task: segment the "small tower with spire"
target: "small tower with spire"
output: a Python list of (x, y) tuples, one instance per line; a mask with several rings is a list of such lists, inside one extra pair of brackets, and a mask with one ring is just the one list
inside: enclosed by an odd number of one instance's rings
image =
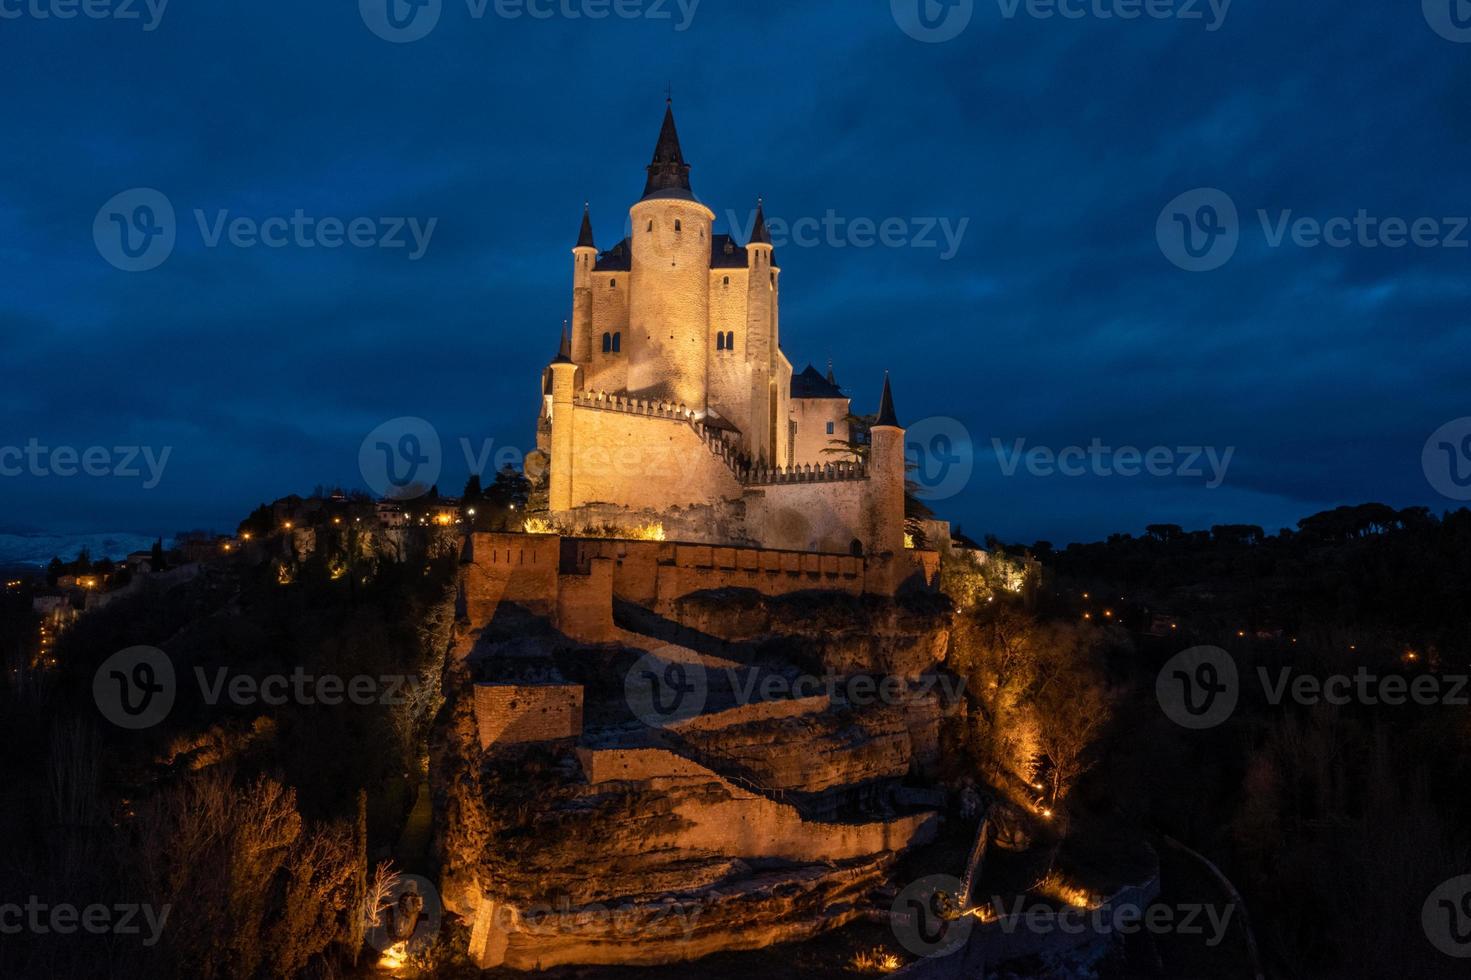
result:
[(593, 349), (593, 273), (596, 264), (597, 254), (590, 215), (590, 204), (586, 203), (577, 242), (573, 249), (574, 263), (574, 282), (571, 348), (577, 362), (585, 364), (590, 362)]
[(870, 431), (869, 471), (872, 489), (869, 500), (874, 553), (888, 553), (903, 559), (905, 547), (905, 489), (906, 473), (904, 429), (900, 426), (894, 404), (889, 376), (886, 371), (878, 412)]
[(551, 378), (549, 509), (554, 513), (563, 513), (570, 510), (573, 504), (573, 485), (572, 476), (574, 445), (574, 400), (577, 384), (578, 365), (571, 358), (571, 338), (568, 326), (564, 320), (559, 349), (549, 367)]

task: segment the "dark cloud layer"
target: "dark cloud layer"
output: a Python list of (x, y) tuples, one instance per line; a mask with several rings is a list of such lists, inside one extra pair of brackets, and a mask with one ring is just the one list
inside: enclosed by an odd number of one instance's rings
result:
[[(463, 0), (447, 0), (436, 31), (415, 44), (391, 45), (366, 30), (355, 3), (170, 3), (156, 31), (118, 20), (0, 19), (0, 363), (0, 444), (173, 446), (165, 478), (152, 490), (122, 478), (0, 477), (6, 526), (161, 533), (188, 526), (230, 527), (255, 502), (322, 484), (359, 485), (357, 446), (378, 422), (405, 414), (431, 419), (446, 443), (445, 489), (457, 489), (467, 473), (459, 440), (529, 447), (539, 376), (570, 306), (569, 253), (583, 200), (591, 200), (600, 245), (621, 237), (671, 82), (696, 189), (722, 219), (744, 223), (759, 193), (775, 216), (969, 221), (953, 259), (940, 248), (783, 247), (783, 344), (798, 367), (830, 358), (860, 408), (871, 409), (887, 367), (904, 420), (945, 415), (962, 421), (976, 450), (974, 480), (940, 509), (972, 532), (1065, 542), (1158, 522), (1287, 524), (1318, 508), (1367, 499), (1443, 507), (1419, 467), (1423, 441), (1441, 423), (1466, 414), (1468, 249), (1271, 247), (1257, 215), (1447, 217), (1471, 214), (1467, 144), (1471, 47), (1438, 37), (1416, 3), (1337, 5), (1234, 2), (1218, 31), (1198, 21), (1005, 18), (1000, 0), (976, 0), (972, 24), (951, 42), (924, 45), (901, 32), (886, 2), (703, 0), (685, 32), (668, 20), (472, 19)], [(193, 211), (215, 214), (438, 218), (427, 254), (411, 263), (403, 250), (205, 248)], [(1005, 476), (992, 446), (1234, 446), (1226, 482), (1208, 490), (1201, 478)], [(91, 227), (102, 202), (134, 186), (161, 189), (179, 212), (179, 246), (158, 270), (126, 274), (98, 256)], [(1200, 186), (1224, 189), (1241, 210), (1241, 246), (1216, 272), (1188, 274), (1167, 261), (1155, 239), (1155, 218), (1174, 196)]]

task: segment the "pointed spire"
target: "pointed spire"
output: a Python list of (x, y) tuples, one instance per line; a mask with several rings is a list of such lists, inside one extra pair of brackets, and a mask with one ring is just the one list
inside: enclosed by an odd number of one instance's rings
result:
[(666, 112), (651, 163), (648, 168), (648, 177), (643, 197), (645, 199), (656, 196), (692, 199), (689, 177), (690, 167), (684, 160), (673, 113), (672, 98), (667, 101)]
[(563, 328), (558, 353), (552, 362), (553, 364), (564, 363), (572, 363), (570, 355), (570, 338), (568, 328), (568, 321), (564, 320)]
[(883, 391), (877, 417), (873, 425), (900, 428), (893, 404), (889, 375), (886, 371)]
[(831, 385), (837, 387), (834, 374), (833, 361), (829, 359), (828, 364), (828, 368), (826, 376), (826, 381)]
[(750, 241), (751, 244), (771, 244), (771, 238), (764, 214), (764, 199), (758, 196), (758, 205)]
[(590, 203), (585, 203), (585, 208), (579, 235), (576, 247), (591, 247), (595, 248), (594, 237), (590, 217)]

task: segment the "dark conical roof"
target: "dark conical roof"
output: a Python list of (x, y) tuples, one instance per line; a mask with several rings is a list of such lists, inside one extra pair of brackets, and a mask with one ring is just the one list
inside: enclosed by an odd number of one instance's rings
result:
[(888, 426), (900, 428), (894, 408), (889, 376), (886, 371), (884, 386), (878, 413), (874, 426)]
[(570, 339), (566, 320), (564, 323), (558, 353), (551, 363), (572, 363), (570, 355)]
[(764, 201), (758, 197), (758, 206), (755, 217), (755, 221), (751, 235), (750, 244), (772, 244), (771, 238), (764, 214)]
[(595, 247), (593, 232), (590, 217), (590, 206), (586, 204), (576, 247)]
[(693, 199), (689, 178), (690, 166), (684, 161), (670, 100), (668, 105), (651, 164), (648, 168), (648, 177), (643, 196), (644, 200), (656, 196)]

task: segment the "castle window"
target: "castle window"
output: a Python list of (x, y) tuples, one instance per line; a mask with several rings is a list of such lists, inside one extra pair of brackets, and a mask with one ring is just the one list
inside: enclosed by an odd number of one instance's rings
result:
[(725, 332), (725, 348), (728, 350), (734, 350), (734, 332)]
[(616, 277), (610, 280), (610, 289), (616, 289), (617, 283)]
[(725, 332), (717, 332), (717, 350), (726, 350), (725, 337)]
[(723, 285), (727, 287), (730, 285), (730, 277), (726, 275), (723, 279)]
[(605, 332), (602, 336), (602, 352), (607, 353), (612, 351), (612, 336), (609, 332)]
[(612, 334), (612, 352), (617, 353), (621, 352), (621, 332), (616, 332)]
[(774, 271), (770, 275), (771, 282), (774, 286), (776, 282), (775, 272)]
[(653, 220), (649, 220), (647, 227), (647, 232), (652, 233), (653, 229)]
[(674, 225), (674, 229), (676, 233), (682, 232), (682, 223), (680, 219), (676, 219)]
[(835, 434), (835, 423), (831, 421), (826, 422), (826, 434), (831, 435)]

